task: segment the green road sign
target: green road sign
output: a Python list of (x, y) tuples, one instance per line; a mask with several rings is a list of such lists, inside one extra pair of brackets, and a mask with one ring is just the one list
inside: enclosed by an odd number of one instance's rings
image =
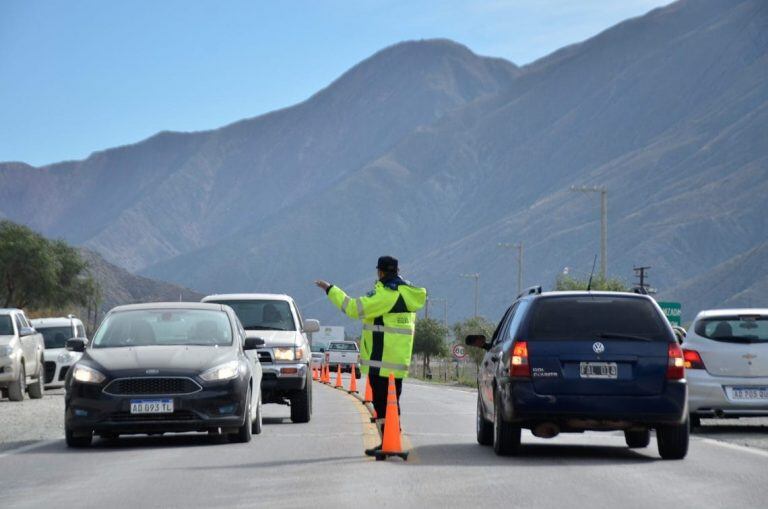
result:
[(681, 326), (681, 304), (677, 302), (658, 302), (659, 305), (667, 318), (672, 325)]

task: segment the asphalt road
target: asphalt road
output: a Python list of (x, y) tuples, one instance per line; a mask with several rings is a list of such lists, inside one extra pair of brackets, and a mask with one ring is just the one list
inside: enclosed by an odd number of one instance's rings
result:
[[(264, 432), (248, 444), (231, 444), (202, 435), (121, 438), (115, 444), (97, 439), (89, 450), (68, 450), (60, 437), (33, 443), (17, 442), (15, 449), (0, 450), (0, 507), (11, 507), (207, 507), (357, 507), (361, 506), (410, 507), (466, 507), (470, 506), (507, 507), (764, 507), (768, 489), (768, 451), (714, 440), (707, 434), (694, 437), (688, 458), (682, 461), (661, 461), (652, 442), (648, 449), (629, 451), (619, 433), (591, 433), (541, 440), (524, 433), (522, 455), (512, 458), (497, 458), (490, 448), (477, 446), (474, 436), (475, 393), (463, 389), (408, 383), (402, 397), (404, 442), (413, 450), (407, 464), (397, 459), (378, 463), (362, 455), (363, 447), (377, 438), (362, 406), (353, 398), (332, 388), (315, 384), (315, 411), (310, 424), (291, 424), (286, 407), (266, 405)], [(6, 406), (0, 406), (0, 422), (9, 422)], [(61, 395), (47, 395), (49, 403)], [(756, 432), (750, 428), (743, 437)]]

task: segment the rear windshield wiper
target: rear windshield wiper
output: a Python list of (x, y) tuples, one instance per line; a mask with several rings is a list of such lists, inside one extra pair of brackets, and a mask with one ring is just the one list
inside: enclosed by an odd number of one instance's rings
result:
[(598, 337), (602, 339), (625, 339), (630, 340), (649, 341), (653, 341), (652, 339), (647, 337), (627, 334), (608, 332), (598, 333)]

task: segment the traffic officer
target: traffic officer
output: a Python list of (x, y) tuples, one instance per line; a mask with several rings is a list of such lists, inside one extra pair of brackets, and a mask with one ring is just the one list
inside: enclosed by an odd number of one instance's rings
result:
[[(402, 380), (407, 375), (412, 353), (416, 314), (425, 304), (427, 296), (427, 289), (414, 286), (399, 276), (398, 260), (390, 256), (381, 256), (377, 262), (378, 279), (372, 291), (363, 297), (351, 298), (340, 288), (322, 280), (317, 280), (315, 284), (325, 290), (331, 302), (350, 318), (362, 320), (362, 335), (360, 349), (361, 373), (367, 374), (372, 392), (373, 404), (379, 422), (383, 423), (386, 412), (389, 374), (394, 374), (399, 410), (399, 401), (402, 389)], [(366, 455), (372, 455), (379, 447), (366, 450)]]

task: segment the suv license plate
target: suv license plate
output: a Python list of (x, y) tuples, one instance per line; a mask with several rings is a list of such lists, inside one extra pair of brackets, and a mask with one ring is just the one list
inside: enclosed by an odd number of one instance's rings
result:
[(768, 400), (768, 387), (730, 387), (728, 392), (730, 392), (730, 399), (741, 401), (764, 401)]
[(580, 378), (609, 379), (617, 379), (617, 363), (613, 362), (580, 362)]
[(149, 399), (147, 400), (131, 400), (130, 413), (133, 414), (158, 414), (173, 413), (174, 409), (174, 404), (173, 399)]

